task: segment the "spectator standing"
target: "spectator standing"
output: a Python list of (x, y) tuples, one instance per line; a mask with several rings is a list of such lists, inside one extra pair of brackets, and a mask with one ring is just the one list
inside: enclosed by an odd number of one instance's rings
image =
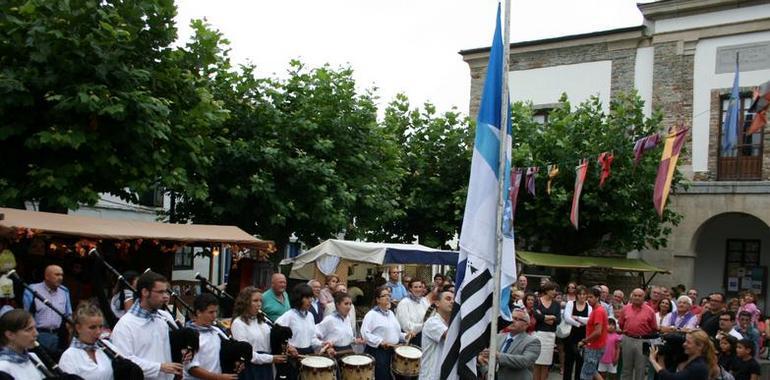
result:
[(578, 343), (586, 337), (586, 327), (591, 311), (591, 307), (587, 302), (587, 290), (583, 285), (576, 288), (576, 299), (573, 301), (568, 301), (565, 307), (563, 317), (565, 322), (571, 326), (570, 334), (565, 338), (564, 346), (565, 354), (563, 376), (563, 380), (572, 380), (574, 372), (574, 379), (578, 379), (583, 363), (582, 357), (578, 352)]
[(759, 355), (758, 349), (760, 345), (760, 333), (756, 327), (752, 323), (752, 314), (747, 311), (743, 311), (738, 314), (738, 322), (736, 327), (736, 331), (742, 335), (744, 339), (750, 340), (754, 345), (753, 354), (754, 352), (755, 359), (759, 359), (758, 353)]
[(686, 361), (678, 366), (676, 373), (672, 373), (663, 367), (662, 358), (658, 357), (658, 352), (657, 347), (650, 347), (649, 360), (658, 376), (659, 380), (696, 380), (715, 379), (720, 373), (714, 347), (709, 337), (702, 331), (697, 330), (687, 334), (683, 346), (684, 352), (687, 356)]
[(534, 309), (536, 302), (536, 296), (532, 293), (526, 293), (524, 297), (524, 303), (525, 311), (529, 314), (530, 318), (529, 321), (529, 325), (527, 329), (527, 334), (532, 334), (535, 330), (536, 325), (537, 321), (535, 318)]
[(658, 330), (654, 311), (648, 304), (644, 302), (644, 290), (637, 288), (632, 291), (630, 297), (630, 301), (623, 309), (622, 317), (619, 321), (619, 325), (624, 335), (621, 343), (623, 368), (621, 378), (624, 380), (643, 380), (646, 363), (646, 359), (643, 352), (643, 344), (645, 340), (651, 338)]
[(649, 300), (647, 301), (647, 305), (651, 307), (655, 312), (658, 312), (658, 305), (661, 299), (663, 294), (661, 288), (657, 286), (652, 286), (650, 289)]
[(391, 300), (395, 305), (402, 299), (407, 296), (407, 292), (406, 288), (399, 280), (399, 276), (401, 273), (397, 267), (389, 267), (389, 281), (384, 285), (390, 289)]
[(328, 309), (335, 309), (332, 306), (334, 303), (334, 299), (333, 295), (339, 282), (339, 277), (335, 275), (328, 275), (325, 279), (325, 286), (321, 290), (318, 299), (325, 305), (331, 306)]
[(656, 321), (659, 327), (663, 319), (667, 317), (670, 313), (672, 309), (671, 301), (667, 298), (662, 298), (658, 304), (658, 310), (656, 313)]
[(661, 321), (660, 330), (662, 333), (683, 332), (688, 332), (692, 330), (696, 327), (698, 318), (691, 310), (692, 299), (686, 295), (682, 295), (677, 300), (677, 309), (669, 314)]
[(699, 325), (701, 329), (705, 331), (710, 337), (714, 337), (719, 329), (720, 321), (720, 316), (725, 309), (725, 295), (722, 293), (716, 292), (709, 295), (708, 300), (708, 309), (702, 313)]
[(737, 359), (736, 352), (737, 344), (738, 340), (732, 336), (728, 335), (722, 337), (718, 342), (719, 351), (718, 356), (718, 363), (723, 370), (730, 372), (732, 371), (736, 364)]
[(756, 326), (759, 320), (761, 313), (759, 309), (756, 305), (756, 296), (751, 290), (746, 291), (742, 298), (742, 304), (739, 309), (738, 313), (739, 317), (741, 312), (747, 312), (751, 317), (751, 324)]
[(603, 285), (599, 285), (601, 292), (600, 305), (605, 308), (605, 310), (608, 316), (613, 315), (614, 311), (611, 302), (610, 295), (608, 286), (601, 284)]
[(558, 303), (554, 300), (558, 286), (555, 282), (547, 281), (541, 287), (541, 294), (534, 307), (534, 315), (537, 322), (535, 328), (534, 336), (541, 342), (540, 353), (535, 363), (534, 374), (534, 380), (546, 380), (548, 376), (548, 370), (552, 363), (555, 344), (555, 331), (561, 319), (561, 310)]
[[(524, 310), (519, 309), (512, 311), (512, 320), (511, 324), (507, 329), (508, 333), (498, 335), (499, 349), (495, 353), (498, 365), (496, 378), (503, 379), (530, 380), (533, 379), (532, 369), (541, 351), (541, 342), (536, 338), (527, 334), (526, 330), (529, 323), (529, 315)], [(484, 349), (478, 359), (482, 367), (482, 372), (488, 372), (487, 363), (488, 365), (489, 349)]]
[(735, 316), (733, 312), (729, 311), (723, 311), (720, 315), (718, 320), (719, 322), (719, 328), (717, 332), (714, 337), (718, 340), (722, 337), (728, 335), (734, 336), (737, 339), (743, 339), (743, 335), (738, 332), (735, 328)]
[[(34, 298), (32, 292), (25, 289), (23, 296), (23, 307), (33, 315), (38, 333), (37, 341), (56, 358), (60, 357), (62, 347), (70, 342), (60, 342), (59, 336), (64, 328), (61, 317), (42, 302)], [(62, 285), (64, 277), (62, 268), (57, 265), (48, 265), (44, 271), (44, 281), (29, 286), (49, 300), (53, 307), (64, 312), (68, 316), (72, 316), (72, 309), (69, 290)]]
[(286, 277), (280, 273), (276, 273), (272, 275), (271, 282), (271, 288), (263, 294), (263, 305), (262, 309), (271, 321), (276, 321), (278, 318), (291, 309), (291, 305), (288, 294), (286, 291), (287, 284)]
[(755, 350), (753, 342), (747, 339), (742, 339), (737, 342), (736, 351), (737, 360), (732, 372), (736, 380), (759, 380), (760, 372), (760, 367), (755, 358)]
[(528, 280), (526, 276), (524, 275), (520, 275), (517, 280), (515, 287), (519, 290), (520, 290), (526, 293), (527, 292)]
[[(307, 283), (311, 288), (313, 293), (313, 297), (311, 300), (311, 306), (309, 310), (313, 317), (315, 324), (319, 324), (323, 320), (325, 313), (325, 309), (326, 305), (320, 301), (320, 295), (322, 288), (321, 283), (317, 280), (311, 280)], [(329, 307), (333, 307), (330, 304)]]
[(687, 296), (691, 299), (691, 303), (692, 307), (691, 310), (695, 315), (700, 314), (703, 312), (703, 308), (698, 304), (698, 290), (694, 288), (692, 288), (687, 291)]
[(622, 335), (617, 332), (617, 320), (609, 318), (608, 321), (608, 333), (604, 351), (600, 360), (598, 371), (599, 371), (603, 379), (613, 380), (617, 374), (617, 367), (620, 357), (620, 343), (622, 339)]
[(583, 358), (583, 366), (580, 375), (580, 380), (592, 380), (597, 373), (599, 362), (603, 354), (606, 343), (608, 331), (608, 320), (606, 308), (600, 307), (599, 300), (602, 293), (602, 289), (598, 287), (593, 287), (588, 295), (587, 300), (592, 309), (586, 327), (586, 338), (581, 341), (579, 347), (585, 347)]

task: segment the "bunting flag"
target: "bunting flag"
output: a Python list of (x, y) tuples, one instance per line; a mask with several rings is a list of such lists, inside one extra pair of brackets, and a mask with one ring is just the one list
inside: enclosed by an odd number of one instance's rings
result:
[(734, 151), (737, 147), (739, 130), (738, 125), (740, 110), (739, 75), (739, 67), (738, 60), (736, 57), (736, 66), (732, 90), (729, 100), (729, 104), (723, 124), (721, 147), (722, 156), (729, 156), (734, 155)]
[(577, 231), (578, 228), (579, 202), (582, 191), (582, 187), (586, 176), (588, 165), (588, 161), (584, 158), (579, 166), (576, 167), (576, 177), (571, 211), (570, 216), (570, 220)]
[(638, 165), (643, 155), (648, 151), (653, 149), (659, 145), (660, 141), (660, 135), (656, 133), (652, 135), (641, 138), (636, 141), (634, 147), (634, 166)]
[(598, 157), (597, 161), (601, 168), (601, 172), (599, 186), (601, 188), (605, 185), (606, 179), (610, 176), (611, 172), (611, 166), (614, 159), (613, 153), (607, 152), (602, 152)]
[[(501, 316), (510, 320), (509, 300), (511, 284), (516, 281), (515, 254), (513, 239), (512, 207), (509, 194), (501, 194), (501, 190), (511, 188), (511, 177), (510, 161), (512, 145), (510, 104), (504, 102), (503, 90), (506, 84), (504, 67), (506, 56), (504, 48), (500, 18), (501, 9), (498, 4), (497, 20), (477, 122), (469, 183), (460, 238), (456, 280), (457, 289), (440, 362), (441, 379), (448, 380), (477, 378), (476, 358), (479, 352), (490, 345), (493, 297), (496, 292), (494, 277), (496, 273), (500, 273), (500, 307)], [(498, 212), (499, 198), (502, 195), (504, 202), (501, 221)], [(497, 250), (502, 249), (502, 262), (497, 262)], [(505, 170), (500, 174), (500, 162), (502, 158)], [(502, 242), (498, 237), (498, 231), (502, 233)], [(505, 150), (501, 158), (501, 144)], [(498, 223), (502, 224), (502, 231), (498, 230)], [(505, 108), (508, 112), (503, 114)]]
[(528, 167), (526, 174), (526, 187), (528, 192), (534, 197), (536, 196), (536, 176), (539, 171), (539, 167)]
[(559, 174), (559, 169), (557, 164), (553, 164), (548, 166), (548, 174), (547, 189), (547, 194), (551, 195), (551, 187), (553, 179)]
[(754, 112), (755, 114), (751, 124), (746, 134), (749, 135), (759, 132), (767, 123), (767, 118), (766, 114), (770, 105), (770, 81), (764, 83), (754, 90), (754, 95), (752, 104), (748, 112)]
[(654, 197), (653, 202), (658, 215), (662, 218), (664, 208), (670, 191), (670, 187), (675, 171), (678, 158), (682, 147), (684, 143), (687, 132), (690, 128), (683, 128), (665, 137), (666, 138), (656, 179), (654, 190)]
[(522, 168), (513, 168), (511, 172), (510, 200), (511, 204), (511, 217), (512, 221), (515, 220), (515, 216), (517, 205), (519, 191), (522, 178), (523, 172)]

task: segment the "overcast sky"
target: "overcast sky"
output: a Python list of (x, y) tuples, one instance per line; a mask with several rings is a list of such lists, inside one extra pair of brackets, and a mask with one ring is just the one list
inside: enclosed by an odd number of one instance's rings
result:
[[(459, 50), (490, 46), (497, 0), (191, 0), (177, 0), (179, 36), (183, 42), (190, 37), (189, 20), (203, 17), (231, 41), (231, 56), (236, 63), (252, 63), (257, 65), (258, 74), (284, 76), (290, 59), (297, 58), (313, 67), (328, 63), (335, 66), (351, 65), (359, 87), (377, 87), (381, 105), (387, 103), (399, 92), (405, 92), (415, 106), (429, 100), (442, 111), (455, 106), (465, 114), (468, 109), (470, 80), (468, 67), (458, 54)], [(634, 0), (512, 0), (511, 25), (511, 42), (539, 39), (640, 25), (643, 20)]]

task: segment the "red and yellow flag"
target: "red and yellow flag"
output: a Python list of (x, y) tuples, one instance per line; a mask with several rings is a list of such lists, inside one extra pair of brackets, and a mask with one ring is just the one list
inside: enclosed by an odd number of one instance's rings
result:
[(683, 128), (674, 133), (668, 135), (666, 138), (655, 183), (654, 194), (654, 205), (656, 210), (661, 218), (670, 190), (671, 183), (674, 175), (678, 158), (682, 147), (684, 143), (687, 132), (690, 128)]

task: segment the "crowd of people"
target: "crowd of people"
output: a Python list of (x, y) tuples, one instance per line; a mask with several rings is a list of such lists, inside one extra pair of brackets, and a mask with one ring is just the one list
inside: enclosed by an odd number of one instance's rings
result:
[(537, 355), (531, 365), (532, 379), (545, 380), (557, 361), (559, 370), (564, 380), (615, 379), (631, 380), (660, 379), (721, 379), (758, 380), (760, 373), (759, 358), (767, 359), (767, 338), (770, 327), (757, 306), (755, 293), (748, 291), (729, 301), (723, 293), (716, 292), (700, 299), (697, 288), (687, 290), (681, 285), (674, 288), (651, 286), (647, 289), (633, 289), (627, 299), (622, 289), (611, 292), (608, 286), (601, 284), (590, 288), (571, 282), (561, 291), (556, 283), (543, 278), (537, 292), (528, 292), (528, 278), (521, 275), (512, 292), (512, 308), (524, 310), (528, 316), (526, 332), (539, 341)]
[[(365, 353), (370, 358), (375, 380), (392, 379), (394, 375), (431, 380), (440, 378), (441, 357), (454, 301), (454, 285), (440, 273), (430, 283), (413, 277), (404, 283), (397, 268), (389, 268), (387, 282), (374, 290), (372, 308), (358, 316), (348, 287), (335, 275), (287, 288), (287, 279), (281, 274), (273, 274), (270, 288), (263, 292), (251, 286), (241, 289), (235, 300), (229, 332), (218, 325), (219, 299), (209, 292), (197, 295), (192, 305), (193, 315), (185, 328), (195, 332), (195, 344), (175, 348), (169, 333), (177, 329), (178, 320), (164, 309), (169, 302), (169, 283), (160, 273), (125, 273), (126, 282), (118, 285), (108, 307), (119, 319), (110, 333), (105, 333), (105, 318), (99, 306), (84, 301), (73, 310), (60, 266), (46, 267), (43, 282), (30, 285), (23, 295), (23, 308), (0, 310), (0, 378), (43, 379), (46, 359), (32, 352), (38, 343), (58, 362), (58, 370), (87, 379), (114, 379), (113, 359), (117, 355), (134, 363), (147, 379), (248, 379), (299, 379), (305, 357), (324, 357), (340, 363), (348, 355)], [(758, 380), (760, 372), (758, 359), (766, 354), (767, 325), (756, 304), (756, 295), (746, 291), (735, 303), (720, 292), (700, 298), (697, 289), (653, 287), (633, 289), (628, 296), (603, 284), (587, 287), (571, 281), (562, 289), (554, 281), (543, 279), (535, 292), (523, 275), (511, 289), (511, 320), (501, 320), (497, 347), (480, 351), (476, 358), (479, 375), (495, 369), (498, 378), (546, 380), (557, 368), (563, 379), (737, 379)], [(392, 366), (401, 347), (413, 347), (420, 352), (418, 372), (401, 374)], [(233, 365), (222, 362), (221, 351), (226, 340), (246, 342), (250, 355)], [(491, 355), (495, 355), (497, 366), (493, 369), (488, 366)], [(341, 364), (334, 368), (339, 378)], [(73, 328), (63, 328), (69, 320)], [(33, 293), (43, 294), (43, 301)]]

